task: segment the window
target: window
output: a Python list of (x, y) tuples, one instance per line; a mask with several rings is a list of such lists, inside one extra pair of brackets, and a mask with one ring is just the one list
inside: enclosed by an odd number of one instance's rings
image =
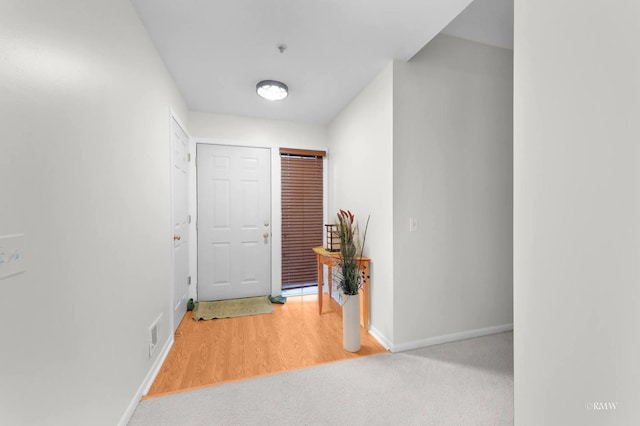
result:
[(323, 158), (326, 152), (283, 148), (279, 151), (281, 156), (282, 194), (282, 283), (283, 289), (302, 287), (316, 284), (317, 277), (316, 260), (311, 248), (323, 245)]

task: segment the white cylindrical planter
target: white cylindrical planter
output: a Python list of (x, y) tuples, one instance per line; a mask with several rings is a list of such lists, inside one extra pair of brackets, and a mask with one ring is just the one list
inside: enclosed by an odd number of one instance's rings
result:
[(350, 295), (340, 294), (343, 303), (342, 306), (343, 328), (343, 346), (346, 351), (353, 352), (359, 351), (361, 346), (360, 319), (360, 295)]

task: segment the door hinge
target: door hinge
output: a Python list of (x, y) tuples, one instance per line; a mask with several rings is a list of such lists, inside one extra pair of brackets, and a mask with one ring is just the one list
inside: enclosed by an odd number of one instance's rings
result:
[(191, 224), (192, 220), (192, 219), (191, 215), (188, 215), (188, 224)]
[(191, 162), (191, 153), (188, 153), (188, 162)]
[(191, 276), (188, 276), (188, 285), (192, 284), (191, 283)]

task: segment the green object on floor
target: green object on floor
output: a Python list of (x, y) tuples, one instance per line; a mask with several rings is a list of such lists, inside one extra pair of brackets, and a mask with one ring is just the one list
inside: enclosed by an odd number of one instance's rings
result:
[(193, 299), (192, 297), (191, 299), (189, 299), (187, 306), (187, 311), (193, 311), (195, 306)]
[(283, 296), (279, 295), (280, 296), (269, 296), (269, 300), (273, 303), (279, 304), (283, 304), (285, 303), (287, 298)]

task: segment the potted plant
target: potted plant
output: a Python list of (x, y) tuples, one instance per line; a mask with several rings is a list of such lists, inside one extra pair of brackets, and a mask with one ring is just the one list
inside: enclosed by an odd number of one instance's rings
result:
[(337, 213), (338, 221), (337, 225), (340, 242), (340, 256), (337, 266), (338, 270), (336, 276), (338, 281), (337, 285), (340, 295), (342, 305), (343, 325), (343, 346), (346, 351), (357, 352), (360, 348), (360, 296), (359, 291), (362, 285), (362, 274), (360, 262), (368, 228), (369, 216), (366, 224), (362, 244), (358, 244), (358, 225), (353, 214), (348, 210), (341, 210)]

